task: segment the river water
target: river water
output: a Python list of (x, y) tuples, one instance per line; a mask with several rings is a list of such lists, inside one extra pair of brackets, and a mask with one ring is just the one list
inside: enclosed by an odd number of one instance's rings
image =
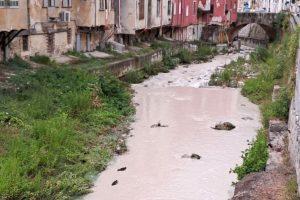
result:
[[(105, 171), (100, 174), (91, 193), (83, 199), (89, 200), (228, 200), (233, 194), (232, 182), (236, 180), (236, 175), (229, 172), (235, 165), (241, 163), (241, 152), (247, 148), (247, 141), (255, 137), (256, 131), (260, 126), (258, 107), (241, 96), (239, 89), (212, 87), (205, 87), (212, 72), (217, 68), (241, 55), (235, 54), (217, 56), (212, 62), (179, 67), (169, 73), (163, 73), (151, 78), (143, 83), (132, 86), (136, 92), (134, 100), (137, 104), (137, 111), (131, 133), (133, 137), (128, 138), (127, 142), (129, 151), (124, 155), (116, 157)], [(229, 121), (236, 125), (236, 129), (229, 131), (218, 131), (211, 128), (215, 123)], [(195, 153), (201, 156), (201, 160), (194, 160), (190, 158), (182, 158), (183, 155)], [(150, 127), (158, 122), (169, 127)], [(118, 184), (113, 187), (111, 183), (118, 179)], [(117, 171), (121, 167), (126, 167), (126, 171)]]

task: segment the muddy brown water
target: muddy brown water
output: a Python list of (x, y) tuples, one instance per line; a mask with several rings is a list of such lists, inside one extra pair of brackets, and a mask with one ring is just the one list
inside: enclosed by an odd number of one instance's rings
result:
[[(247, 148), (247, 141), (255, 137), (256, 131), (260, 126), (259, 119), (259, 111), (257, 106), (249, 102), (246, 98), (242, 97), (239, 89), (219, 88), (197, 88), (202, 85), (206, 85), (203, 79), (192, 78), (202, 76), (210, 76), (207, 69), (213, 70), (226, 59), (236, 59), (238, 55), (218, 56), (213, 62), (209, 63), (181, 67), (167, 74), (161, 74), (141, 84), (132, 86), (136, 92), (134, 100), (138, 104), (135, 122), (132, 125), (131, 137), (127, 141), (129, 151), (125, 154), (114, 159), (106, 170), (99, 175), (92, 190), (94, 190), (83, 199), (90, 200), (228, 200), (233, 194), (232, 182), (236, 180), (236, 175), (229, 172), (237, 163), (241, 163), (241, 152)], [(211, 129), (217, 122), (228, 121), (237, 126), (233, 131), (220, 131)], [(183, 155), (195, 153), (201, 156), (201, 160), (195, 160), (188, 158), (182, 158)], [(160, 127), (152, 128), (150, 126), (159, 122), (169, 127)], [(126, 171), (117, 171), (121, 167), (126, 167)], [(117, 179), (119, 184), (112, 186), (111, 184)], [(242, 120), (248, 117), (254, 120)]]

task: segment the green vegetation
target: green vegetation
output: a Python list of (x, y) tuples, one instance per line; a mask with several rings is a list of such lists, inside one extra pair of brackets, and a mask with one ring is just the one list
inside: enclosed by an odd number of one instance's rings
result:
[(174, 68), (173, 65), (165, 65), (164, 62), (159, 62), (151, 64), (146, 64), (144, 68), (140, 70), (131, 71), (127, 73), (121, 79), (126, 82), (128, 83), (132, 83), (134, 84), (143, 82), (144, 79), (146, 79), (150, 76), (156, 75), (159, 73), (167, 73), (169, 70)]
[[(217, 80), (222, 80), (222, 84), (238, 77), (245, 81), (245, 85), (242, 88), (242, 94), (249, 98), (251, 101), (260, 105), (262, 115), (263, 129), (259, 131), (256, 139), (245, 152), (243, 155), (243, 164), (236, 167), (233, 171), (237, 173), (239, 180), (251, 172), (256, 172), (265, 168), (267, 158), (268, 158), (266, 137), (265, 132), (269, 125), (269, 120), (274, 119), (278, 119), (287, 120), (289, 112), (289, 107), (294, 88), (294, 69), (299, 38), (299, 30), (297, 30), (291, 35), (286, 34), (282, 36), (281, 40), (274, 43), (268, 49), (258, 48), (255, 52), (251, 54), (251, 59), (248, 61), (243, 61), (240, 66), (236, 67), (235, 64), (232, 64), (222, 72), (214, 75), (212, 83), (215, 83), (217, 77)], [(244, 68), (246, 63), (249, 67), (249, 73), (256, 75), (253, 77), (240, 77), (241, 73), (236, 73), (237, 69)], [(274, 101), (271, 100), (273, 88), (275, 84), (280, 85), (282, 88)], [(224, 77), (226, 73), (230, 74)]]
[(0, 199), (70, 199), (88, 192), (93, 176), (105, 168), (118, 144), (120, 135), (113, 131), (114, 127), (124, 124), (133, 111), (131, 103), (131, 95), (126, 84), (109, 75), (104, 75), (97, 77), (79, 69), (45, 67), (32, 72), (23, 72), (9, 80), (10, 84), (15, 86), (15, 90), (2, 90), (0, 96)]
[(8, 66), (12, 69), (29, 69), (31, 67), (29, 63), (18, 56), (16, 54), (14, 57), (3, 63), (4, 65)]
[(54, 66), (56, 65), (55, 61), (49, 58), (48, 56), (44, 55), (36, 55), (32, 57), (30, 57), (30, 59), (31, 61), (41, 64), (49, 66)]
[(287, 184), (286, 188), (285, 197), (286, 200), (298, 200), (300, 199), (298, 195), (298, 189), (297, 178), (298, 177), (295, 176), (291, 177)]
[(267, 145), (268, 147), (267, 140), (267, 135), (265, 129), (260, 129), (262, 130), (259, 130), (257, 135), (255, 141), (249, 144), (249, 148), (244, 151), (242, 156), (243, 162), (243, 164), (239, 166), (236, 166), (233, 172), (238, 174), (238, 180), (240, 180), (246, 175), (252, 172), (257, 172), (262, 170), (265, 168), (268, 157), (268, 150)]

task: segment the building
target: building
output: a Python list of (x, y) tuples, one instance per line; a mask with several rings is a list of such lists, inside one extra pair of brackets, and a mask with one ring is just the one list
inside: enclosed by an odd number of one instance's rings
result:
[(202, 0), (199, 7), (200, 11), (199, 18), (199, 23), (202, 23), (204, 26), (202, 34), (202, 39), (205, 40), (214, 42), (218, 43), (222, 43), (227, 42), (228, 38), (227, 37), (226, 31), (231, 25), (237, 21), (237, 4), (238, 4), (237, 0)]
[(163, 34), (164, 30), (167, 30), (166, 27), (170, 27), (171, 23), (172, 15), (172, 0), (117, 0), (115, 10), (116, 8), (116, 17), (117, 35), (119, 42), (127, 44), (131, 44), (135, 41), (146, 40), (150, 40)]
[(24, 1), (13, 0), (8, 1), (0, 0), (0, 30), (2, 37), (2, 59), (6, 59), (15, 55), (18, 55), (23, 57), (32, 56), (38, 54), (43, 54), (48, 55), (64, 53), (73, 48), (74, 40), (72, 36), (75, 31), (75, 24), (71, 19), (71, 0), (30, 0)]
[(172, 38), (182, 41), (190, 41), (200, 39), (202, 26), (198, 24), (198, 9), (199, 1), (197, 0), (173, 0), (173, 4), (172, 31)]
[(97, 0), (91, 1), (73, 0), (73, 4), (72, 17), (73, 15), (76, 22), (76, 43), (75, 41), (77, 51), (91, 51), (95, 50), (99, 46), (103, 47), (108, 40), (112, 40), (115, 33), (114, 19), (115, 15), (114, 10), (114, 0)]
[(289, 10), (291, 1), (289, 0), (239, 0), (238, 3), (238, 12), (255, 12), (266, 13), (264, 12), (273, 13), (278, 13), (280, 12)]

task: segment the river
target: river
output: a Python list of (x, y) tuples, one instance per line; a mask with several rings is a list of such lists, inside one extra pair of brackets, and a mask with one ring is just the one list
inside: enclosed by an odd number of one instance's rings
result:
[[(128, 138), (127, 143), (129, 151), (125, 154), (114, 159), (105, 171), (99, 175), (92, 190), (94, 190), (83, 199), (90, 200), (226, 200), (232, 197), (234, 189), (232, 182), (236, 181), (236, 175), (228, 172), (236, 165), (241, 163), (241, 152), (247, 148), (247, 141), (255, 137), (256, 131), (260, 126), (259, 109), (240, 94), (240, 90), (236, 89), (216, 87), (206, 87), (210, 76), (216, 68), (220, 67), (241, 55), (237, 54), (217, 55), (211, 62), (178, 67), (168, 73), (162, 73), (149, 79), (142, 83), (132, 86), (136, 92), (134, 100), (137, 105), (137, 110), (131, 133), (133, 137)], [(211, 128), (217, 123), (227, 121), (236, 125), (236, 129), (229, 131), (218, 131)], [(195, 153), (201, 156), (200, 160), (181, 157), (186, 154), (190, 155)], [(168, 127), (150, 127), (159, 122)], [(126, 171), (117, 171), (121, 167), (126, 167)], [(111, 186), (116, 179), (118, 184)]]

